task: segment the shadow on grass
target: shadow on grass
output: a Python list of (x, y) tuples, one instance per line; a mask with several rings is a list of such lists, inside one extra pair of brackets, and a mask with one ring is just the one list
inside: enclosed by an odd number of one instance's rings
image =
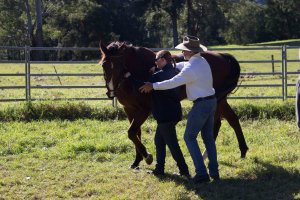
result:
[(288, 200), (295, 199), (295, 196), (297, 193), (299, 198), (300, 190), (300, 174), (298, 170), (296, 170), (293, 172), (287, 170), (279, 166), (275, 166), (269, 163), (263, 162), (265, 161), (254, 160), (257, 166), (257, 169), (253, 170), (252, 174), (249, 174), (249, 176), (254, 178), (236, 178), (222, 179), (221, 181), (199, 184), (194, 184), (187, 180), (181, 177), (174, 175), (168, 174), (163, 178), (160, 179), (175, 181), (179, 185), (184, 185), (188, 191), (193, 191), (199, 198), (208, 200), (223, 199), (248, 199), (252, 200), (267, 199), (281, 199)]

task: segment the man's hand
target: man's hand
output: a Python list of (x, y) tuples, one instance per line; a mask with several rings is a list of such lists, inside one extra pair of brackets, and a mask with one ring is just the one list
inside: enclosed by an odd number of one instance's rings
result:
[(152, 89), (153, 91), (153, 87), (152, 83), (148, 82), (147, 81), (144, 85), (139, 88), (139, 91), (142, 93), (149, 93)]

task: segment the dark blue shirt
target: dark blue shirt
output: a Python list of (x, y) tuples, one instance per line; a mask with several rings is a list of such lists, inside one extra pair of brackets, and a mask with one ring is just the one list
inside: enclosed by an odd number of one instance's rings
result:
[[(153, 90), (152, 95), (152, 112), (153, 116), (158, 123), (171, 122), (177, 122), (181, 120), (182, 118), (182, 111), (179, 97), (180, 91), (179, 87), (176, 88), (167, 90)], [(167, 64), (163, 69), (154, 73), (150, 79), (150, 83), (159, 82), (170, 79), (176, 75), (177, 73), (176, 69), (170, 64)]]
[[(182, 111), (180, 101), (180, 89), (179, 87), (167, 90), (152, 90), (152, 114), (155, 120), (159, 123), (174, 122), (179, 122), (182, 118)], [(152, 75), (149, 81), (152, 83), (159, 82), (173, 78), (178, 72), (171, 64), (167, 64), (163, 69), (156, 72)], [(129, 78), (137, 89), (143, 85), (144, 85), (144, 82), (136, 79), (131, 76)]]

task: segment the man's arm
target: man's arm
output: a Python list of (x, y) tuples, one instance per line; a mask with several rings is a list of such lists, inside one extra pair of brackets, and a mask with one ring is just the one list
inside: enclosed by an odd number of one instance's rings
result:
[(178, 69), (180, 71), (183, 69), (185, 62), (178, 62), (180, 63), (176, 63), (176, 69)]
[(148, 93), (149, 92), (153, 89), (158, 90), (165, 90), (175, 88), (181, 85), (183, 85), (192, 81), (196, 78), (191, 68), (184, 68), (181, 72), (172, 78), (171, 79), (160, 82), (150, 83), (151, 82), (146, 82), (143, 86), (139, 88), (140, 92), (144, 93)]

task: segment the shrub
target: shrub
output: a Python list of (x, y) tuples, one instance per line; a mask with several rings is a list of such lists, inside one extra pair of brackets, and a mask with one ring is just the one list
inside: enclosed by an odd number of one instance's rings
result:
[[(56, 120), (54, 119), (63, 120), (90, 119), (94, 119), (103, 121), (105, 120), (126, 119), (126, 114), (122, 107), (115, 108), (111, 106), (103, 105), (105, 106), (93, 106), (83, 102), (55, 102), (35, 102), (23, 103), (11, 106), (6, 106), (0, 110), (0, 121), (21, 121), (44, 120)], [(274, 102), (272, 103), (247, 103), (231, 104), (233, 109), (240, 119), (265, 119), (276, 118), (282, 120), (291, 120), (295, 119), (295, 111), (294, 104), (290, 102), (281, 102), (283, 103)], [(186, 118), (191, 105), (183, 106), (183, 118)]]

